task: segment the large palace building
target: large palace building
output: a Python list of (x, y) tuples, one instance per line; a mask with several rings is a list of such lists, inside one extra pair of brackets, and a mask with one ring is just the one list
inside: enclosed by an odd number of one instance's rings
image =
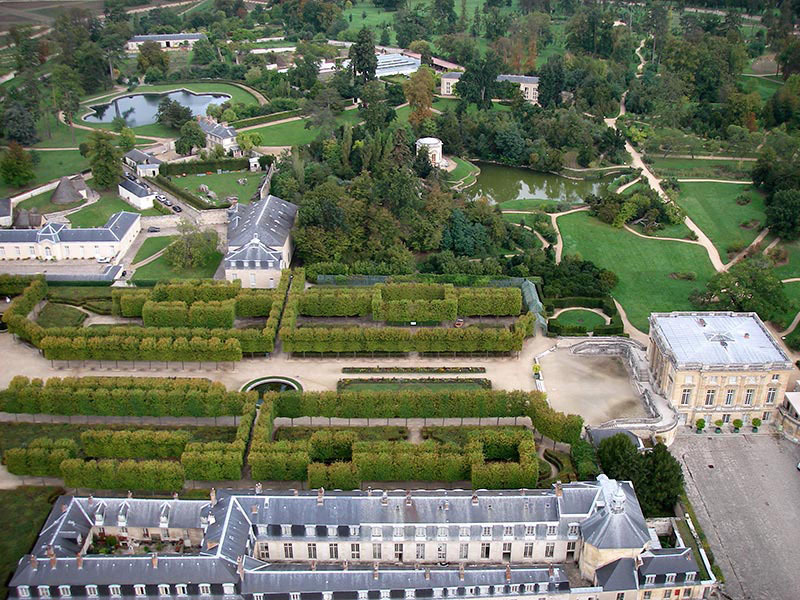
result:
[(251, 491), (211, 492), (211, 500), (61, 497), (47, 520), (31, 554), (22, 558), (9, 584), (12, 598), (223, 598), (251, 600), (374, 600), (408, 598), (455, 598), (623, 600), (707, 598), (715, 582), (678, 537), (675, 547), (662, 549), (655, 531), (647, 526), (631, 483), (613, 481), (601, 475), (596, 482), (557, 484), (550, 490), (339, 492)]

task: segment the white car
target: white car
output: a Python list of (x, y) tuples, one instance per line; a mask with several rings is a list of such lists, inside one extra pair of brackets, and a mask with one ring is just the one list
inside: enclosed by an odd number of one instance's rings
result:
[(98, 263), (104, 263), (102, 264), (109, 263), (110, 263), (111, 259), (110, 257), (98, 257), (97, 260)]

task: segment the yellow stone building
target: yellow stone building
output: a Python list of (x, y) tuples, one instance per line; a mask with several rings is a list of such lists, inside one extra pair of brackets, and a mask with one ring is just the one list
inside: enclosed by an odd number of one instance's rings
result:
[(792, 362), (755, 313), (713, 312), (675, 312), (671, 313), (653, 313), (650, 317), (650, 343), (648, 353), (652, 382), (655, 389), (666, 397), (687, 425), (703, 417), (708, 425), (720, 420), (726, 424), (740, 418), (746, 425), (757, 417), (765, 423), (775, 420), (778, 405), (782, 402), (792, 370)]

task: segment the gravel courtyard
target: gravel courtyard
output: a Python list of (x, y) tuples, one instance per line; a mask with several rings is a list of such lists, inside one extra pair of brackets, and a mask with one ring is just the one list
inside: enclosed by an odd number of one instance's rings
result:
[(800, 556), (796, 543), (800, 535), (800, 473), (796, 468), (800, 455), (800, 446), (768, 434), (746, 435), (738, 434), (708, 435), (686, 434), (678, 437), (670, 450), (683, 464), (689, 498), (708, 538), (717, 563), (723, 569), (726, 595), (736, 600), (791, 600), (800, 597)]
[(589, 425), (598, 425), (612, 419), (627, 417), (637, 417), (646, 415), (643, 403), (633, 388), (627, 371), (620, 358), (611, 356), (586, 356), (570, 354), (569, 349), (559, 349), (544, 355), (540, 360), (542, 373), (546, 389), (548, 400), (555, 409), (563, 412), (580, 414)]

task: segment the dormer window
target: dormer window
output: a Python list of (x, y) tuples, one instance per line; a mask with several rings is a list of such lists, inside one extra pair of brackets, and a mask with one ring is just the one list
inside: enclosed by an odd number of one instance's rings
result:
[(463, 526), (459, 528), (459, 536), (462, 538), (469, 538), (470, 534), (470, 530), (469, 526)]
[(143, 584), (135, 584), (134, 587), (134, 591), (135, 595), (140, 596), (145, 596), (146, 594), (146, 586)]
[(368, 592), (364, 590), (359, 590), (358, 593), (358, 600), (367, 600), (368, 596)]
[(323, 592), (323, 600), (332, 600), (332, 592), (328, 591), (324, 591), (326, 592)]
[(327, 536), (330, 537), (335, 537), (337, 534), (337, 527), (335, 526), (327, 526)]
[[(112, 597), (121, 597), (121, 586), (116, 584), (111, 584), (113, 585), (109, 585), (109, 592)], [(201, 585), (201, 589), (202, 591), (202, 587)]]
[(415, 598), (415, 590), (413, 589), (406, 589), (405, 592), (405, 598)]
[(223, 593), (226, 595), (234, 595), (235, 593), (235, 589), (234, 584), (230, 583), (224, 583), (223, 586)]
[(666, 574), (666, 583), (669, 584), (674, 583), (676, 578), (676, 574), (672, 573), (668, 573), (670, 574)]
[(549, 537), (553, 537), (557, 535), (557, 525), (548, 525), (547, 528), (547, 536)]
[(655, 583), (655, 575), (653, 574), (649, 574), (645, 576), (645, 584), (647, 585), (651, 585)]
[(390, 590), (389, 590), (384, 589), (380, 591), (380, 595), (382, 599), (389, 599), (390, 597)]
[(166, 596), (170, 595), (170, 585), (168, 584), (159, 584), (158, 586), (159, 594), (163, 596)]
[(382, 539), (383, 535), (382, 528), (379, 526), (373, 526), (371, 529), (371, 533), (372, 539)]
[(358, 537), (360, 534), (360, 526), (356, 525), (357, 526), (350, 526), (349, 529), (350, 536), (354, 537)]
[(97, 585), (87, 585), (86, 588), (86, 593), (88, 597), (98, 597), (98, 589)]
[(316, 527), (312, 525), (306, 525), (305, 528), (305, 535), (308, 537), (312, 537), (316, 535)]
[(404, 528), (395, 526), (394, 528), (393, 526), (393, 537), (396, 539), (402, 539), (404, 536)]
[(575, 523), (570, 523), (568, 529), (568, 536), (571, 537), (577, 537), (578, 535), (579, 529), (579, 525)]
[(437, 528), (437, 537), (442, 538), (446, 538), (448, 535), (448, 529), (449, 528), (441, 526)]
[(508, 525), (503, 527), (503, 536), (506, 537), (513, 537), (513, 526), (508, 526)]
[(38, 592), (38, 596), (41, 598), (50, 598), (50, 590), (49, 586), (42, 585), (37, 587)]
[(59, 595), (62, 597), (70, 597), (71, 595), (71, 589), (69, 585), (60, 585), (59, 588)]
[(492, 536), (492, 527), (490, 526), (482, 526), (481, 536), (487, 538)]
[(686, 575), (685, 579), (686, 583), (695, 581), (696, 576), (696, 572), (688, 572)]
[(290, 600), (300, 600), (300, 593), (298, 592), (291, 592), (290, 595)]
[(188, 589), (186, 584), (176, 584), (176, 591), (177, 595), (182, 596), (184, 596), (188, 594)]
[(199, 583), (199, 593), (202, 595), (210, 595), (211, 591), (211, 587), (210, 584), (205, 583), (201, 583), (200, 585)]
[(281, 535), (285, 537), (291, 536), (291, 525), (281, 525)]
[(525, 528), (525, 536), (528, 537), (535, 537), (535, 533), (536, 527), (535, 525), (526, 525)]
[(417, 526), (415, 529), (415, 537), (418, 539), (425, 539), (426, 537), (426, 528), (423, 526)]

